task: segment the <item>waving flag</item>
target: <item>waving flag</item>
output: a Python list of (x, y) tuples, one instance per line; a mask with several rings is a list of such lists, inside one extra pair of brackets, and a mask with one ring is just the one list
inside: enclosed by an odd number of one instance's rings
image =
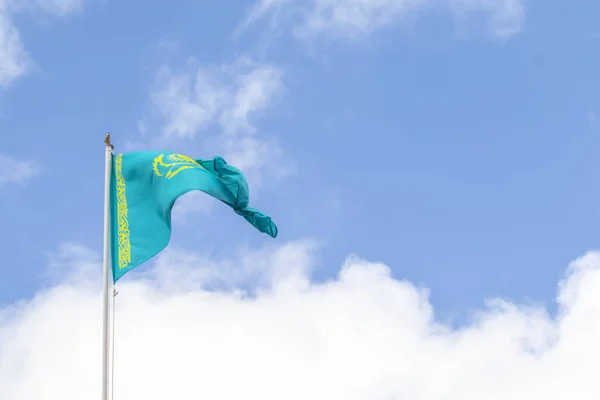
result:
[(185, 193), (194, 190), (199, 190), (224, 202), (260, 231), (273, 237), (277, 237), (277, 228), (270, 218), (261, 212), (248, 206), (249, 198), (249, 189), (245, 178), (241, 171), (229, 165), (220, 157), (209, 160), (193, 159), (181, 154), (165, 152), (132, 152), (112, 156), (112, 164), (110, 201), (111, 213), (110, 223), (111, 237), (112, 274), (114, 283), (126, 273), (156, 255), (166, 247), (170, 239), (171, 231), (171, 210), (176, 200)]

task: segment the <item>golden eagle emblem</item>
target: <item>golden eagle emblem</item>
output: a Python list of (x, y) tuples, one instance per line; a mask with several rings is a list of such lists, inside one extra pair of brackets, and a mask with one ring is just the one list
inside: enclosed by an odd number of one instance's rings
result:
[(191, 158), (180, 154), (171, 154), (166, 156), (161, 154), (154, 159), (153, 166), (154, 171), (157, 176), (163, 176), (167, 179), (170, 179), (177, 175), (181, 171), (192, 168), (198, 168), (206, 170), (203, 166)]

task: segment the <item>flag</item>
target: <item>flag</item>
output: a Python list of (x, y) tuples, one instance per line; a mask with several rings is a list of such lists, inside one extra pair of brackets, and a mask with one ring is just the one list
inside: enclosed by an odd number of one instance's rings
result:
[(193, 159), (178, 153), (145, 151), (120, 154), (113, 156), (111, 180), (111, 249), (113, 280), (115, 282), (126, 273), (161, 252), (169, 243), (171, 232), (171, 210), (176, 200), (185, 193), (194, 190), (202, 191), (225, 203), (260, 231), (273, 237), (277, 236), (277, 227), (268, 216), (255, 209), (248, 207), (249, 191), (245, 177), (241, 171), (225, 162), (220, 156), (211, 160)]

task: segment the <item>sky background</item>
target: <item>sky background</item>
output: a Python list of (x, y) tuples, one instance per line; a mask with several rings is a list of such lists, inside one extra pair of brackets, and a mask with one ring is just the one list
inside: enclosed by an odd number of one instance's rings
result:
[[(163, 315), (172, 323), (195, 319), (195, 336), (210, 335), (198, 327), (209, 319), (215, 331), (263, 332), (276, 319), (298, 312), (303, 316), (274, 337), (256, 334), (256, 355), (269, 354), (271, 343), (295, 343), (303, 337), (325, 373), (346, 363), (329, 341), (364, 323), (366, 336), (344, 338), (356, 348), (376, 340), (392, 346), (365, 357), (382, 368), (347, 371), (327, 382), (315, 375), (310, 390), (294, 394), (327, 399), (491, 399), (492, 389), (507, 388), (501, 397), (564, 399), (546, 380), (585, 352), (585, 341), (564, 326), (567, 312), (586, 300), (585, 312), (598, 311), (598, 254), (593, 252), (600, 242), (600, 190), (594, 183), (600, 173), (598, 158), (600, 112), (597, 49), (600, 44), (600, 4), (594, 1), (548, 2), (529, 0), (266, 0), (238, 2), (113, 2), (109, 0), (0, 0), (0, 204), (2, 271), (0, 282), (0, 373), (16, 359), (21, 366), (4, 400), (45, 399), (49, 389), (35, 394), (27, 385), (53, 358), (40, 356), (49, 343), (41, 334), (79, 317), (88, 322), (76, 344), (63, 338), (64, 354), (86, 354), (98, 361), (100, 311), (104, 135), (109, 130), (117, 152), (147, 149), (177, 151), (198, 159), (220, 155), (247, 174), (253, 206), (270, 215), (280, 228), (277, 240), (259, 234), (231, 210), (198, 193), (184, 195), (175, 206), (172, 241), (166, 253), (127, 275), (118, 285), (131, 329), (157, 332), (155, 339), (173, 342), (173, 333), (149, 316)], [(410, 365), (453, 365), (463, 348), (493, 347), (498, 354), (481, 353), (484, 365), (503, 351), (519, 355), (490, 366), (491, 371), (512, 371), (518, 363), (534, 383), (526, 389), (519, 377), (489, 374), (476, 389), (464, 382), (482, 366), (474, 362), (463, 374), (439, 370), (446, 380), (434, 389), (393, 362), (406, 357), (411, 345), (393, 347), (400, 339), (421, 332), (424, 325), (443, 336), (423, 339), (431, 354)], [(568, 341), (548, 366), (513, 343), (526, 337), (535, 345)], [(227, 355), (240, 354), (246, 339), (233, 335), (211, 359), (199, 346), (198, 355), (216, 362)], [(583, 375), (571, 382), (580, 389), (578, 400), (600, 396), (598, 384), (582, 389)], [(132, 345), (121, 366), (135, 361), (135, 334), (122, 328), (122, 342)], [(326, 328), (338, 308), (360, 322)], [(79, 387), (96, 393), (100, 384), (92, 366)], [(185, 395), (213, 393), (212, 398), (240, 398), (222, 388), (212, 393), (189, 387)], [(241, 364), (227, 374), (256, 385)], [(338, 392), (351, 376), (366, 386)], [(238, 292), (262, 293), (255, 302), (238, 297)], [(177, 311), (165, 293), (188, 302)], [(490, 299), (505, 299), (508, 308), (489, 308)], [(133, 379), (116, 391), (136, 393)], [(234, 329), (216, 311), (239, 321)], [(347, 297), (336, 297), (336, 285), (349, 290)], [(70, 374), (67, 367), (51, 382), (60, 382)], [(27, 321), (39, 314), (39, 325)], [(72, 387), (73, 400), (82, 394)], [(37, 350), (28, 358), (28, 345)]]

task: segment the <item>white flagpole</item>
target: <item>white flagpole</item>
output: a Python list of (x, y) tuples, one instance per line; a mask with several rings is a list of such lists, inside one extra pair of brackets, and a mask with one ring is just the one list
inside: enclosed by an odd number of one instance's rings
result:
[(106, 145), (105, 154), (105, 178), (104, 215), (104, 242), (103, 261), (104, 265), (103, 276), (103, 333), (102, 384), (102, 400), (110, 400), (110, 378), (109, 369), (110, 335), (109, 337), (111, 296), (113, 295), (113, 283), (111, 279), (110, 262), (110, 188), (112, 167), (113, 147), (110, 141), (110, 133), (107, 133), (105, 140)]

